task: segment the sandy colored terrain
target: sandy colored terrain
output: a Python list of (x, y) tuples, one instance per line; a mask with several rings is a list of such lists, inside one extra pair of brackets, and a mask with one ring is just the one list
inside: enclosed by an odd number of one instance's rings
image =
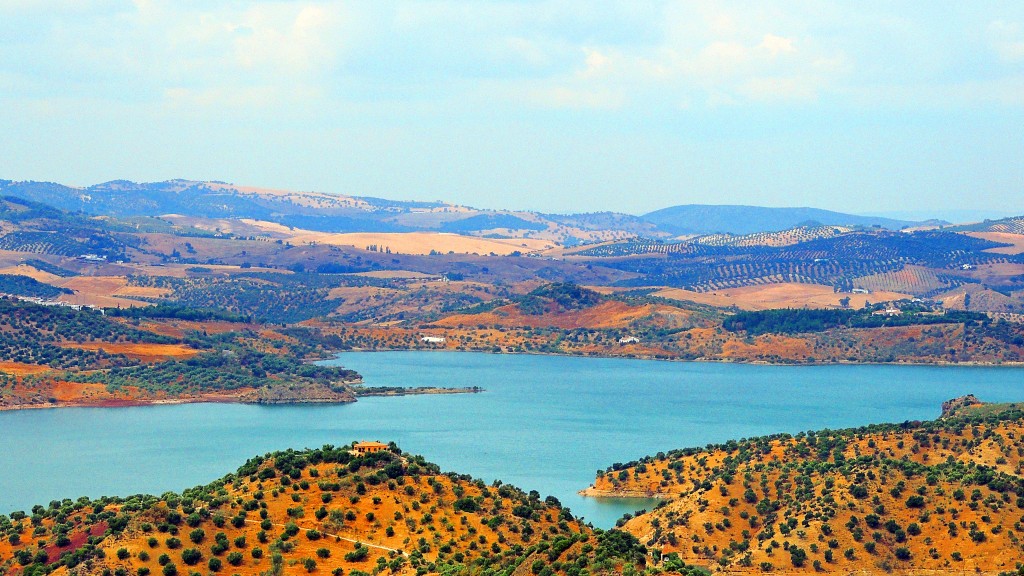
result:
[(866, 294), (837, 293), (829, 286), (794, 283), (782, 283), (766, 285), (724, 289), (713, 292), (696, 292), (675, 288), (664, 289), (652, 294), (661, 297), (689, 301), (721, 307), (725, 307), (734, 305), (744, 310), (760, 310), (778, 308), (840, 308), (839, 299), (849, 297), (851, 308), (862, 308), (867, 301), (874, 303), (911, 298), (910, 295), (893, 292), (874, 292)]
[(352, 274), (352, 276), (359, 276), (375, 278), (390, 279), (435, 279), (440, 278), (440, 276), (420, 272), (404, 270), (380, 270), (357, 273)]
[(513, 327), (553, 327), (569, 329), (574, 328), (618, 328), (625, 327), (640, 319), (649, 317), (657, 311), (658, 307), (654, 305), (633, 306), (617, 301), (607, 301), (589, 308), (562, 313), (549, 313), (542, 315), (523, 314), (517, 305), (509, 305), (478, 314), (467, 314), (453, 315), (434, 322), (435, 325), (451, 328), (462, 326), (475, 326), (479, 325)]
[(118, 276), (78, 276), (65, 279), (59, 286), (70, 289), (82, 294), (112, 295), (118, 290), (127, 286), (127, 278)]
[(329, 289), (328, 298), (333, 299), (343, 298), (347, 301), (352, 301), (359, 302), (370, 298), (381, 297), (396, 293), (396, 289), (368, 286), (340, 286)]
[(1012, 255), (1024, 253), (1024, 235), (1018, 234), (999, 232), (968, 232), (967, 235), (977, 238), (980, 238), (995, 242), (1012, 244), (1008, 247), (992, 248), (985, 251), (987, 252)]
[(290, 237), (289, 241), (293, 244), (303, 244), (314, 243), (349, 246), (360, 248), (375, 245), (382, 251), (388, 248), (394, 253), (405, 254), (428, 254), (432, 251), (444, 253), (490, 254), (507, 255), (515, 251), (528, 252), (548, 249), (554, 246), (553, 242), (528, 239), (491, 239), (444, 233), (415, 232), (411, 233), (349, 233), (341, 234), (310, 232), (301, 232)]
[(62, 295), (56, 299), (70, 304), (85, 305), (114, 308), (119, 307), (123, 308), (151, 306), (151, 304), (147, 302), (128, 298), (112, 296), (106, 296), (98, 294), (78, 293), (70, 295)]
[(58, 285), (66, 279), (56, 275), (40, 270), (28, 265), (17, 265), (0, 268), (0, 274), (11, 275), (18, 275), (30, 277), (40, 282), (53, 285)]

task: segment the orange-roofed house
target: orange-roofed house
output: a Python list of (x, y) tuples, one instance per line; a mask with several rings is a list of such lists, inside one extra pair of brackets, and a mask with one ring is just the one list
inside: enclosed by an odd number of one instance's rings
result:
[(353, 447), (354, 451), (359, 454), (369, 454), (383, 451), (388, 449), (388, 445), (377, 441), (371, 441), (367, 442), (365, 441), (356, 443)]

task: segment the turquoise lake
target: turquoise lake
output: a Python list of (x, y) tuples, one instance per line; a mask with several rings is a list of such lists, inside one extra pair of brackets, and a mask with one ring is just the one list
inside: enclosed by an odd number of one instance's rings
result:
[(363, 373), (367, 386), (483, 386), (487, 392), (476, 394), (367, 398), (353, 404), (275, 406), (200, 404), (109, 409), (87, 408), (0, 412), (0, 513), (66, 497), (160, 493), (207, 483), (235, 469), (251, 456), (289, 447), (302, 448), (367, 439), (397, 442), (404, 450), (420, 454), (444, 468), (554, 496), (596, 526), (609, 527), (624, 513), (654, 504), (649, 501), (588, 499), (575, 494), (592, 482), (597, 469), (661, 451), (771, 433), (935, 418), (943, 400), (972, 392), (987, 401), (1024, 401), (1024, 370), (1005, 368), (879, 366), (818, 366), (796, 367), (442, 352), (343, 353), (333, 361)]

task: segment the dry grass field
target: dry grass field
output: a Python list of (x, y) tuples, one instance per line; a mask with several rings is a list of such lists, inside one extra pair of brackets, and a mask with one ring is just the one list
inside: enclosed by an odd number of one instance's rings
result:
[(777, 308), (841, 308), (839, 300), (843, 298), (850, 298), (850, 308), (862, 308), (867, 301), (874, 303), (899, 300), (912, 297), (904, 293), (879, 291), (868, 294), (837, 293), (830, 286), (796, 283), (780, 283), (764, 285), (724, 289), (712, 292), (695, 292), (683, 289), (671, 288), (660, 290), (654, 293), (655, 296), (688, 301), (720, 307), (735, 306), (743, 310), (763, 310)]
[(301, 232), (290, 237), (289, 241), (294, 244), (305, 244), (314, 243), (365, 248), (369, 246), (377, 246), (382, 252), (388, 249), (397, 254), (429, 254), (433, 251), (441, 253), (509, 255), (513, 252), (531, 252), (544, 250), (554, 247), (554, 243), (548, 241), (528, 239), (490, 239), (455, 234), (418, 232), (408, 233), (349, 233), (343, 234), (308, 232)]
[(649, 304), (635, 307), (619, 301), (606, 301), (587, 309), (537, 315), (523, 314), (517, 305), (502, 306), (491, 311), (475, 314), (457, 314), (446, 317), (433, 324), (448, 328), (483, 325), (499, 327), (552, 327), (565, 329), (582, 328), (602, 329), (607, 328), (623, 328), (638, 320), (650, 317), (664, 307)]
[(1001, 243), (1007, 243), (1012, 245), (1007, 247), (992, 248), (985, 251), (988, 252), (1001, 254), (1014, 255), (1024, 253), (1024, 235), (1004, 232), (968, 232), (967, 235), (974, 237)]
[(0, 268), (0, 274), (27, 276), (45, 284), (58, 285), (67, 279), (41, 270), (28, 265), (20, 264), (21, 265), (11, 266)]

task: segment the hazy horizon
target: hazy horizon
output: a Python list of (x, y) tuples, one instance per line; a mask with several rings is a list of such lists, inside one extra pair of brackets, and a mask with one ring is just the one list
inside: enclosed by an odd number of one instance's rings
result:
[(116, 179), (157, 181), (177, 178), (232, 181), (254, 186), (411, 200), (441, 200), (484, 208), (510, 208), (554, 213), (608, 211), (638, 214), (677, 204), (808, 206), (849, 213), (1021, 214), (1024, 206), (1024, 4), (1004, 1), (944, 5), (938, 11), (933, 3), (655, 2), (584, 3), (577, 0), (514, 2), (208, 2), (200, 5), (150, 1), (56, 0), (44, 2), (0, 2), (0, 127), (8, 136), (0, 147), (0, 177), (84, 185)]
[[(826, 206), (812, 205), (794, 206), (780, 206), (745, 204), (712, 204), (700, 202), (692, 202), (685, 205), (704, 206), (735, 206), (780, 209), (817, 209), (854, 215), (885, 218), (894, 220), (915, 221), (942, 220), (952, 223), (966, 223), (987, 220), (993, 220), (1024, 215), (1024, 209), (1018, 212), (1011, 210), (985, 210), (934, 208), (930, 210), (854, 212), (833, 209)], [(470, 204), (459, 204), (472, 208), (504, 211), (535, 212), (564, 215), (588, 212), (614, 212), (636, 216), (640, 216), (666, 208), (682, 206), (678, 204), (658, 207), (646, 212), (631, 212), (595, 209), (573, 212), (547, 212), (516, 206), (483, 207)], [(84, 185), (63, 182), (41, 181), (80, 189), (86, 189), (92, 186), (127, 180), (121, 178)], [(251, 183), (226, 182), (214, 179), (200, 182), (210, 182), (245, 188), (265, 188)], [(419, 202), (453, 202), (443, 198), (409, 198), (401, 200)], [(322, 190), (289, 190), (295, 192), (337, 194), (341, 193)], [(134, 182), (138, 184), (155, 184), (160, 182)], [(384, 196), (379, 198), (387, 200), (399, 200)], [(175, 180), (195, 181), (187, 178), (173, 179)], [(12, 180), (4, 177), (0, 173), (0, 180)]]

